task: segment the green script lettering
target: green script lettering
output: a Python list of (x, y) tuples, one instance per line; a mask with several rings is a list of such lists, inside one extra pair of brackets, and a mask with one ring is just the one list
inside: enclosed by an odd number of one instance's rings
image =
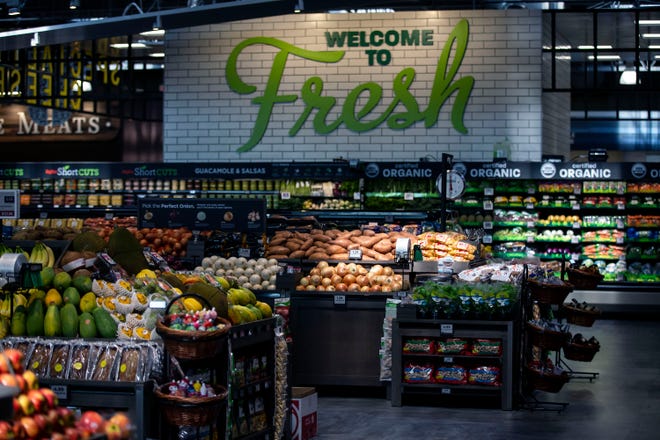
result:
[[(322, 79), (317, 76), (307, 79), (301, 88), (300, 95), (306, 107), (289, 131), (290, 136), (297, 134), (312, 113), (316, 111), (312, 123), (315, 131), (320, 134), (327, 134), (335, 130), (343, 123), (352, 131), (363, 132), (376, 128), (385, 121), (390, 129), (404, 129), (419, 121), (423, 121), (426, 128), (436, 125), (443, 104), (456, 92), (450, 118), (454, 129), (463, 134), (467, 133), (463, 120), (465, 111), (474, 83), (474, 78), (466, 75), (454, 81), (467, 49), (469, 29), (467, 20), (461, 20), (452, 31), (439, 57), (428, 106), (425, 111), (420, 111), (416, 98), (410, 91), (416, 72), (410, 67), (403, 69), (393, 80), (394, 99), (382, 114), (372, 119), (367, 119), (381, 101), (383, 92), (382, 86), (373, 82), (367, 82), (356, 86), (347, 96), (337, 120), (328, 122), (328, 116), (337, 103), (336, 97), (322, 96), (324, 84)], [(246, 84), (240, 77), (237, 70), (238, 57), (245, 48), (258, 44), (270, 45), (281, 50), (275, 56), (268, 80), (263, 95), (253, 98), (252, 103), (259, 105), (259, 111), (250, 139), (236, 151), (241, 152), (250, 151), (262, 138), (267, 129), (275, 103), (289, 103), (297, 100), (298, 96), (294, 94), (278, 94), (281, 81), (289, 53), (314, 62), (337, 63), (343, 58), (345, 51), (314, 52), (302, 49), (277, 39), (264, 37), (256, 37), (245, 40), (233, 49), (227, 62), (226, 73), (229, 88), (240, 94), (250, 94), (256, 92), (256, 86)], [(356, 108), (358, 100), (364, 94), (367, 101), (360, 110)], [(332, 39), (339, 47), (346, 41), (346, 35)], [(400, 104), (406, 111), (393, 113)], [(422, 45), (429, 38), (432, 36), (422, 36)], [(449, 66), (449, 60), (454, 48), (453, 60)], [(358, 34), (350, 38), (359, 39)]]

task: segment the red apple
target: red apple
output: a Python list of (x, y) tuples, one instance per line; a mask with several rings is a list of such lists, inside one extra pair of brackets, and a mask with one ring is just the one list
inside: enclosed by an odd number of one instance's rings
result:
[(102, 433), (104, 426), (104, 420), (102, 416), (96, 411), (89, 410), (84, 412), (83, 413), (78, 422), (79, 427), (81, 427), (93, 433)]
[(22, 393), (26, 393), (28, 390), (27, 383), (23, 376), (21, 375), (15, 375), (15, 378), (18, 385), (18, 387)]
[(13, 416), (15, 420), (23, 415), (22, 410), (22, 409), (18, 400), (16, 396), (12, 399), (13, 407)]
[(29, 389), (39, 389), (38, 378), (35, 373), (31, 370), (25, 370), (22, 375), (26, 382), (28, 390)]
[(8, 387), (12, 387), (17, 388), (20, 390), (20, 385), (17, 379), (17, 376), (14, 375), (9, 373), (2, 373), (4, 374), (0, 374), (0, 384)]
[(116, 423), (106, 422), (104, 428), (104, 432), (108, 440), (120, 440), (123, 438), (121, 428)]
[(38, 425), (32, 417), (27, 417), (25, 416), (20, 419), (20, 422), (24, 430), (27, 437), (33, 438), (37, 438), (40, 434), (40, 430)]
[(20, 421), (20, 419), (16, 419), (14, 420), (12, 428), (13, 428), (14, 436), (17, 439), (24, 439), (26, 436), (25, 431)]
[(0, 439), (5, 439), (10, 440), (15, 438), (13, 428), (11, 424), (7, 421), (1, 421), (0, 419)]
[(64, 407), (57, 407), (56, 409), (58, 413), (59, 422), (62, 427), (73, 427), (75, 423), (75, 417), (73, 412), (71, 409)]
[(108, 420), (107, 424), (112, 424), (118, 426), (120, 430), (122, 439), (128, 439), (130, 436), (131, 426), (131, 422), (129, 417), (125, 413), (121, 412), (117, 412)]
[(56, 394), (49, 388), (40, 388), (39, 390), (40, 392), (48, 402), (48, 407), (51, 408), (56, 408), (59, 404), (59, 400)]
[(80, 440), (81, 438), (81, 434), (75, 427), (69, 426), (65, 428), (64, 433), (65, 436), (67, 440)]
[(24, 394), (20, 394), (17, 398), (18, 402), (20, 405), (22, 412), (23, 416), (30, 416), (35, 412), (35, 408), (31, 400)]
[(30, 390), (26, 395), (32, 403), (34, 407), (36, 413), (45, 413), (49, 406), (48, 402), (45, 397), (40, 390)]
[(4, 356), (6, 356), (10, 363), (13, 369), (13, 373), (18, 374), (22, 374), (24, 370), (23, 364), (25, 360), (22, 352), (14, 348), (4, 349)]
[(65, 434), (56, 432), (51, 434), (50, 440), (67, 440), (67, 436)]
[(10, 373), (10, 363), (9, 359), (5, 356), (1, 354), (0, 355), (0, 374), (9, 373)]
[(59, 415), (57, 409), (55, 408), (50, 408), (45, 414), (46, 417), (50, 426), (51, 426), (54, 431), (59, 431), (59, 432), (63, 431), (63, 427), (60, 423)]
[(47, 435), (51, 433), (52, 427), (49, 423), (48, 418), (43, 414), (36, 414), (32, 417), (35, 422), (39, 428), (39, 433), (40, 431), (41, 435)]

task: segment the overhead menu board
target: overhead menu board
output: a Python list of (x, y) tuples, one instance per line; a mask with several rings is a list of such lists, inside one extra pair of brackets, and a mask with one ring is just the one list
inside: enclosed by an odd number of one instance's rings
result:
[(187, 227), (194, 230), (218, 230), (232, 232), (265, 232), (266, 226), (266, 203), (264, 199), (222, 199), (218, 198), (202, 199), (177, 199), (145, 198), (138, 201), (138, 227), (143, 228), (165, 227), (172, 228)]

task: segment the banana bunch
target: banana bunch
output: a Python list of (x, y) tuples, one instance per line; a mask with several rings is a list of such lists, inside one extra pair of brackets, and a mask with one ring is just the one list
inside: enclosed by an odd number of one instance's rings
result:
[(33, 248), (28, 258), (28, 263), (38, 263), (42, 264), (42, 267), (53, 267), (55, 263), (55, 259), (53, 250), (48, 246), (42, 242), (38, 241)]
[(5, 245), (4, 243), (0, 243), (0, 256), (6, 253), (13, 253), (13, 250)]
[(4, 300), (0, 303), (0, 318), (10, 318), (12, 310), (11, 309), (11, 304), (9, 295), (6, 295)]
[(0, 317), (0, 339), (2, 339), (8, 336), (10, 328), (10, 322), (9, 318), (4, 317)]

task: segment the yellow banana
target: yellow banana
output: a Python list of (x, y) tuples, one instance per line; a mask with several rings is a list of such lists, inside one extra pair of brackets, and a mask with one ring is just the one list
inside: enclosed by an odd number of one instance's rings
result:
[(47, 261), (46, 266), (49, 267), (54, 267), (55, 260), (54, 253), (53, 249), (49, 246), (44, 244), (45, 245), (43, 245), (47, 255)]
[(24, 295), (20, 293), (16, 293), (17, 294), (14, 294), (13, 303), (14, 311), (18, 306), (22, 305), (25, 306), (27, 303), (27, 299)]
[(11, 315), (10, 305), (10, 301), (8, 297), (5, 297), (0, 308), (0, 317), (5, 317), (9, 318)]
[(0, 317), (0, 339), (4, 338), (8, 335), (9, 331), (10, 324), (9, 319), (4, 317)]

